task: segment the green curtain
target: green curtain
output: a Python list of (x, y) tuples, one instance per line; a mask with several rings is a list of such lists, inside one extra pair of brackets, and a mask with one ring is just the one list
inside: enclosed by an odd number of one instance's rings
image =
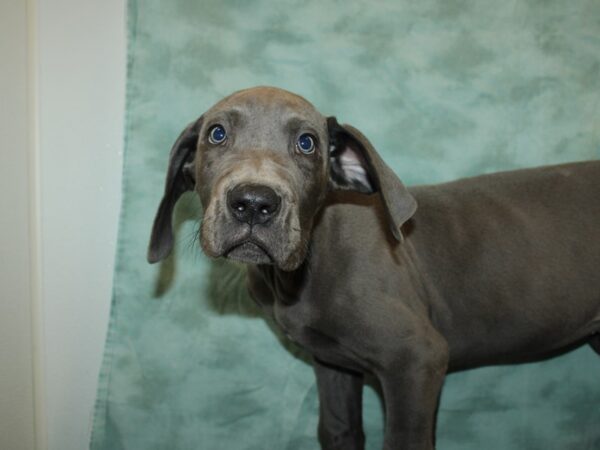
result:
[[(411, 1), (306, 0), (255, 1), (233, 0), (128, 0), (128, 72), (123, 197), (112, 309), (98, 392), (91, 446), (93, 450), (205, 449), (210, 450), (316, 449), (317, 397), (313, 373), (305, 354), (281, 340), (276, 329), (259, 313), (245, 293), (243, 268), (224, 261), (212, 261), (200, 252), (196, 234), (201, 211), (195, 196), (189, 193), (180, 201), (174, 216), (177, 240), (174, 255), (160, 265), (147, 265), (145, 255), (153, 215), (161, 197), (169, 148), (183, 127), (226, 94), (255, 85), (275, 85), (303, 95), (321, 110), (363, 130), (406, 184), (439, 182), (486, 172), (600, 157), (600, 4), (597, 0), (488, 2), (471, 0)], [(484, 368), (450, 375), (445, 383), (438, 420), (438, 449), (600, 449), (600, 358), (587, 346), (554, 359), (533, 364)], [(383, 421), (381, 403), (374, 387), (365, 391), (365, 425), (369, 449), (381, 448)]]

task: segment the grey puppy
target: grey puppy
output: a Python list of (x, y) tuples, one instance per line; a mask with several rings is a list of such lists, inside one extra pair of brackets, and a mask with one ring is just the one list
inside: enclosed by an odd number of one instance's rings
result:
[(313, 354), (320, 401), (319, 438), (323, 449), (355, 450), (364, 448), (361, 413), (363, 374), (374, 374), (381, 384), (386, 411), (384, 449), (432, 449), (434, 445), (435, 411), (446, 372), (489, 364), (526, 362), (545, 357), (587, 341), (600, 353), (600, 162), (584, 162), (481, 176), (444, 184), (407, 189), (358, 130), (321, 115), (309, 102), (294, 94), (270, 86), (238, 91), (215, 105), (185, 129), (172, 147), (164, 194), (154, 222), (147, 260), (154, 263), (168, 256), (173, 244), (171, 215), (177, 199), (186, 191), (196, 190), (205, 211), (201, 228), (201, 246), (208, 255), (247, 262), (249, 294), (270, 313), (288, 337)]

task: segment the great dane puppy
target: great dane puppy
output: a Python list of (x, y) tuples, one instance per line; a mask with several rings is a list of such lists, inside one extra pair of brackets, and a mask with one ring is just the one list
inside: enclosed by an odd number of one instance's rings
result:
[(320, 402), (319, 438), (323, 449), (356, 450), (364, 448), (361, 413), (363, 374), (374, 374), (381, 384), (386, 411), (384, 449), (433, 449), (434, 443), (435, 411), (445, 374), (450, 370), (539, 359), (587, 341), (600, 352), (600, 162), (585, 162), (486, 175), (445, 184), (406, 188), (359, 130), (320, 114), (307, 100), (278, 88), (260, 87), (237, 92), (217, 103), (182, 132), (171, 151), (165, 189), (152, 232), (147, 260), (154, 263), (168, 256), (173, 244), (171, 214), (178, 199), (185, 191), (196, 190), (204, 208), (200, 242), (205, 254), (242, 261), (248, 265), (248, 286), (251, 296), (271, 314), (287, 336), (313, 355)]

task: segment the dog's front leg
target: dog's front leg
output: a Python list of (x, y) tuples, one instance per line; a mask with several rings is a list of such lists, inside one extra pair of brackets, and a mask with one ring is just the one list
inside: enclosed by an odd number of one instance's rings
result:
[(320, 405), (319, 426), (319, 440), (323, 450), (363, 450), (365, 440), (362, 425), (362, 401), (363, 379), (362, 375), (329, 366), (315, 359), (314, 368), (316, 374)]
[(446, 372), (448, 360), (448, 351), (446, 342), (436, 332), (436, 335), (413, 338), (395, 355), (377, 375), (382, 385), (386, 412), (384, 450), (430, 450), (434, 448), (435, 416), (439, 395)]

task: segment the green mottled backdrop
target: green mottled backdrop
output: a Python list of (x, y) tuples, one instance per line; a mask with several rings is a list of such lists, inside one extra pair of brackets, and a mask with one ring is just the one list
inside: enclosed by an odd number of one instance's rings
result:
[[(224, 95), (249, 86), (267, 84), (292, 90), (308, 98), (322, 111), (361, 128), (407, 184), (436, 182), (485, 172), (600, 157), (600, 4), (597, 0), (545, 1), (356, 1), (130, 0), (126, 143), (122, 211), (111, 319), (99, 387), (92, 442), (93, 450), (203, 449), (208, 450), (316, 450), (317, 397), (312, 371), (304, 355), (281, 341), (269, 323), (256, 311), (244, 292), (241, 269), (228, 263), (211, 261), (201, 254), (195, 237), (200, 210), (194, 195), (184, 196), (176, 211), (177, 246), (174, 256), (161, 265), (149, 266), (144, 259), (152, 219), (161, 195), (169, 148), (182, 128)], [(480, 369), (448, 376), (438, 419), (438, 449), (600, 449), (600, 358), (587, 346), (570, 354), (542, 363)], [(371, 387), (365, 392), (365, 418), (369, 449), (381, 448), (382, 416), (379, 398)]]

